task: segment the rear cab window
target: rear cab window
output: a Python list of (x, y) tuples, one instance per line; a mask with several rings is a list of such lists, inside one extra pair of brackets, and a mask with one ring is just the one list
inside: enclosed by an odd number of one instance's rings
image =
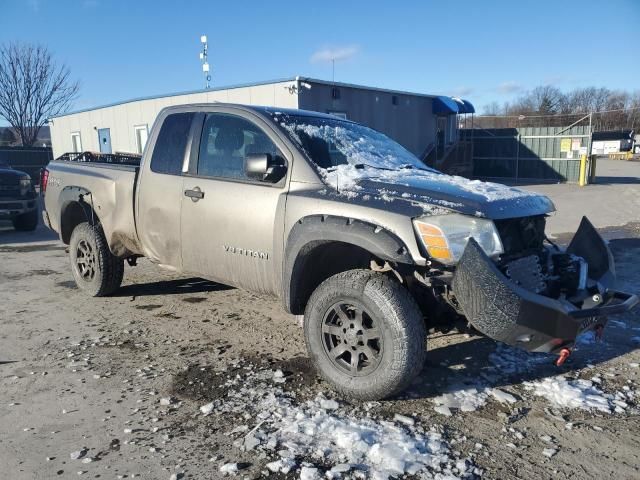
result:
[(184, 158), (189, 139), (189, 134), (195, 113), (191, 112), (177, 113), (168, 115), (165, 119), (160, 130), (153, 150), (150, 167), (153, 172), (174, 175), (181, 175), (183, 166)]

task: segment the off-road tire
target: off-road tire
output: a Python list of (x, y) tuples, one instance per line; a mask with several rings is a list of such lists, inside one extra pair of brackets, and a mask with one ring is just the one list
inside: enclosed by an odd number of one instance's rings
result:
[[(383, 274), (366, 270), (351, 270), (333, 276), (323, 282), (313, 293), (305, 308), (304, 325), (305, 339), (309, 355), (321, 376), (342, 395), (359, 400), (377, 400), (393, 396), (406, 388), (422, 369), (426, 352), (426, 330), (422, 313), (414, 299), (396, 280)], [(327, 341), (335, 341), (340, 337), (327, 337), (327, 333), (323, 331), (323, 324), (327, 325), (328, 314), (335, 311), (335, 305), (343, 302), (362, 305), (366, 310), (366, 315), (375, 320), (382, 333), (379, 361), (372, 372), (357, 376), (346, 372), (332, 360), (328, 351)]]
[(38, 224), (38, 209), (33, 210), (28, 212), (17, 216), (12, 219), (13, 226), (16, 231), (32, 231), (36, 229)]
[[(110, 295), (120, 287), (123, 278), (124, 268), (124, 260), (113, 255), (110, 251), (102, 229), (100, 225), (93, 225), (85, 222), (76, 226), (72, 233), (69, 246), (69, 254), (72, 272), (77, 286), (88, 295), (96, 297)], [(82, 267), (78, 263), (79, 257), (86, 258), (82, 253), (82, 248), (89, 249), (93, 254), (94, 259), (91, 263), (93, 275), (83, 274)]]

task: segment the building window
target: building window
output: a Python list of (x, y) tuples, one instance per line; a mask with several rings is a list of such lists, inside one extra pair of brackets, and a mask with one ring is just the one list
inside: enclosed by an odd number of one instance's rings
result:
[(71, 135), (72, 147), (72, 151), (77, 153), (82, 152), (82, 145), (80, 132), (72, 132)]
[(331, 89), (331, 93), (332, 99), (337, 100), (339, 100), (341, 97), (340, 93), (340, 89), (336, 87), (334, 87)]
[(327, 113), (342, 119), (347, 119), (347, 113), (343, 111), (328, 111)]
[(142, 125), (134, 126), (137, 153), (142, 154), (144, 150), (148, 137), (148, 125)]
[(398, 105), (399, 101), (398, 102), (398, 97), (396, 95), (392, 95), (391, 101), (392, 99), (392, 105)]

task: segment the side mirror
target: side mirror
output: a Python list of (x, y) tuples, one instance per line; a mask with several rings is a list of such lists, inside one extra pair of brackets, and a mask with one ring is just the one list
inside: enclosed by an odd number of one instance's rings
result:
[(284, 177), (287, 169), (284, 160), (279, 156), (273, 156), (270, 154), (250, 154), (245, 157), (244, 164), (244, 170), (247, 177), (251, 179), (265, 182), (276, 183)]

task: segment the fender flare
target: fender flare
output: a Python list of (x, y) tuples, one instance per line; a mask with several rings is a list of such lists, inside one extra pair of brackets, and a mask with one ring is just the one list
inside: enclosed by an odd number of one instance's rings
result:
[(405, 243), (395, 234), (379, 225), (352, 218), (329, 215), (312, 215), (302, 218), (296, 222), (289, 233), (286, 243), (283, 261), (283, 301), (285, 309), (289, 312), (300, 310), (299, 300), (302, 289), (298, 280), (304, 269), (307, 255), (316, 246), (324, 243), (339, 242), (356, 246), (369, 252), (372, 256), (396, 264), (413, 264), (414, 262)]
[(81, 209), (84, 214), (86, 221), (92, 225), (99, 223), (99, 220), (91, 204), (86, 201), (84, 197), (92, 195), (90, 191), (82, 187), (72, 186), (68, 186), (63, 188), (59, 196), (60, 212), (60, 235), (62, 240), (66, 243), (68, 243), (68, 238), (71, 234), (71, 231), (67, 232), (64, 225), (65, 213), (71, 204), (77, 204)]

